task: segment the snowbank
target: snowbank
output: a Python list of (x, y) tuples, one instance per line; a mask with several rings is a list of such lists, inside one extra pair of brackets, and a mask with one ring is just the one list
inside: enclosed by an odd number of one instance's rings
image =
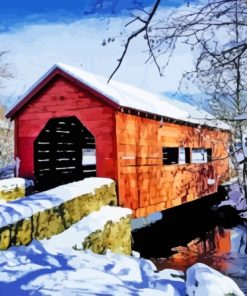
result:
[[(115, 254), (109, 251), (104, 255), (98, 255), (91, 252), (74, 250), (73, 246), (89, 233), (97, 228), (94, 223), (95, 219), (106, 220), (119, 221), (123, 215), (129, 215), (131, 210), (118, 208), (114, 213), (110, 207), (104, 207), (101, 212), (90, 215), (86, 221), (81, 221), (73, 225), (62, 233), (48, 240), (39, 241), (33, 240), (28, 246), (12, 247), (5, 251), (0, 251), (0, 290), (2, 295), (16, 295), (20, 296), (35, 295), (59, 296), (80, 295), (110, 295), (163, 296), (185, 296), (186, 292), (190, 296), (206, 296), (210, 295), (219, 296), (231, 295), (240, 296), (244, 295), (233, 281), (203, 264), (196, 264), (186, 271), (187, 279), (183, 272), (169, 269), (158, 272), (153, 263), (148, 260)], [(95, 178), (91, 179), (87, 191), (94, 190), (95, 186)], [(44, 208), (49, 207), (51, 203), (44, 201)], [(107, 182), (111, 185), (112, 180), (103, 180)], [(41, 198), (36, 206), (40, 207)], [(79, 192), (74, 188), (74, 193)]]
[(172, 270), (162, 274), (156, 273), (156, 268), (151, 262), (143, 259), (136, 259), (132, 257), (114, 254), (109, 252), (105, 255), (97, 255), (89, 251), (85, 252), (70, 250), (69, 252), (57, 253), (51, 253), (47, 247), (36, 240), (29, 247), (15, 247), (9, 250), (0, 253), (0, 260), (1, 264), (0, 269), (1, 274), (0, 287), (1, 294), (16, 295), (47, 295), (51, 296), (56, 295), (141, 295), (175, 295), (185, 295), (185, 285), (184, 280), (176, 276), (182, 274)]
[(206, 296), (211, 295), (218, 296), (229, 295), (240, 296), (244, 296), (244, 293), (242, 292), (234, 281), (215, 270), (202, 263), (197, 263), (188, 269), (186, 273), (187, 275), (186, 287), (186, 291), (188, 296)]
[[(80, 222), (55, 238), (48, 240), (38, 241), (34, 240), (29, 246), (13, 247), (6, 251), (0, 252), (0, 271), (1, 275), (0, 284), (0, 290), (3, 295), (7, 294), (12, 295), (60, 295), (144, 295), (185, 295), (185, 290), (184, 273), (179, 271), (169, 270), (157, 272), (156, 268), (152, 262), (147, 260), (122, 255), (114, 254), (109, 251), (104, 255), (99, 255), (95, 254), (90, 251), (75, 251), (72, 247), (75, 241), (71, 234), (80, 237)], [(122, 214), (130, 213), (125, 209), (124, 212), (118, 211), (113, 218), (117, 221)]]
[[(20, 296), (35, 295), (59, 296), (82, 295), (114, 295), (118, 296), (122, 295), (151, 296), (185, 296), (186, 294), (196, 296), (212, 295), (217, 296), (223, 296), (233, 292), (235, 296), (242, 296), (244, 295), (233, 281), (214, 270), (202, 264), (197, 264), (191, 267), (187, 272), (187, 280), (185, 280), (185, 274), (180, 271), (169, 269), (163, 270), (159, 272), (151, 261), (127, 256), (114, 254), (109, 251), (104, 255), (99, 255), (95, 254), (90, 251), (76, 251), (71, 248), (75, 241), (71, 236), (71, 228), (66, 235), (60, 234), (60, 239), (38, 241), (34, 240), (28, 247), (13, 247), (6, 251), (0, 252), (0, 271), (1, 275), (0, 284), (0, 290), (3, 295), (16, 295)], [(78, 225), (74, 225), (74, 234), (80, 236)]]

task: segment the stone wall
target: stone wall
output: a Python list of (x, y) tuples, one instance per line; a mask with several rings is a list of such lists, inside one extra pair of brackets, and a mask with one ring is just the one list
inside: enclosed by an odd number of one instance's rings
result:
[(26, 180), (22, 178), (8, 178), (10, 179), (6, 179), (0, 180), (0, 199), (7, 201), (11, 201), (25, 196), (31, 193), (33, 189), (33, 181), (31, 180)]
[(131, 255), (131, 216), (127, 216), (122, 218), (117, 222), (108, 221), (105, 225), (103, 230), (98, 230), (92, 233), (86, 238), (82, 244), (84, 250), (89, 249), (96, 253), (100, 254), (104, 254), (106, 251), (108, 249), (115, 253), (122, 254)]
[[(90, 213), (98, 210), (105, 205), (117, 205), (117, 197), (115, 187), (113, 180), (110, 184), (99, 187), (94, 190), (94, 193), (91, 192), (83, 194), (51, 208), (40, 211), (25, 219), (21, 219), (14, 223), (0, 227), (0, 249), (3, 250), (9, 248), (10, 246), (27, 245), (34, 239), (38, 239), (49, 238), (54, 235), (62, 232), (73, 224), (77, 222)], [(4, 204), (8, 206), (14, 203), (10, 203), (12, 202)], [(35, 202), (35, 195), (31, 196)], [(24, 197), (21, 201), (25, 201)], [(42, 210), (42, 204), (41, 205), (40, 204)]]
[(0, 199), (7, 201), (9, 201), (17, 199), (25, 196), (26, 195), (25, 188), (23, 187), (16, 187), (16, 188), (9, 190), (0, 190)]

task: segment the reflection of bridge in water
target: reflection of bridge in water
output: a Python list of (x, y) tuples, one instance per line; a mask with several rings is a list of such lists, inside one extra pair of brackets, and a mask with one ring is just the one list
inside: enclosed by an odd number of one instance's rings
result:
[(151, 258), (159, 270), (166, 268), (176, 269), (185, 271), (190, 266), (198, 262), (202, 262), (227, 275), (236, 281), (245, 294), (247, 294), (247, 269), (246, 265), (247, 255), (247, 227), (240, 225), (241, 221), (234, 211), (224, 212), (224, 215), (211, 209), (212, 206), (219, 197), (225, 192), (220, 190), (219, 194), (215, 194), (191, 203), (167, 210), (162, 212), (163, 218), (147, 227), (132, 232), (134, 244), (133, 249), (141, 253), (142, 256)]

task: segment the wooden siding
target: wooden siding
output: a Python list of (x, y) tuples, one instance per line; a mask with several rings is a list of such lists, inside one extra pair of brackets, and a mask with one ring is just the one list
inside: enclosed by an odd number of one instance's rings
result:
[[(151, 213), (179, 205), (185, 202), (194, 200), (200, 197), (216, 192), (219, 183), (228, 178), (228, 169), (227, 146), (229, 134), (228, 133), (200, 127), (196, 128), (164, 122), (162, 125), (157, 121), (123, 113), (117, 111), (116, 116), (117, 146), (118, 170), (119, 198), (119, 202), (121, 206), (129, 207), (134, 210), (134, 215), (137, 217), (145, 216)], [(201, 164), (185, 164), (163, 165), (163, 160), (162, 147), (171, 147), (211, 148), (213, 161)], [(208, 185), (208, 179), (216, 179), (216, 185)], [(220, 158), (222, 160), (214, 160)]]
[[(118, 182), (119, 202), (121, 206), (130, 207), (134, 212), (134, 216), (138, 217), (145, 216), (156, 211), (164, 210), (215, 192), (219, 183), (228, 178), (228, 169), (227, 146), (229, 133), (212, 129), (173, 124), (154, 120), (120, 112), (116, 112), (114, 108), (95, 94), (64, 77), (57, 75), (48, 82), (28, 101), (28, 105), (23, 106), (16, 115), (15, 122), (15, 155), (21, 159), (20, 170), (20, 177), (34, 177), (34, 142), (47, 123), (52, 118), (68, 117), (75, 116), (87, 128), (94, 137), (96, 142), (96, 163), (97, 177), (108, 177)], [(212, 149), (212, 155), (213, 161), (201, 164), (183, 164), (163, 165), (163, 147), (182, 147)], [(216, 183), (208, 186), (208, 179), (215, 179)]]
[(97, 176), (102, 177), (107, 176), (115, 180), (117, 179), (116, 146), (115, 118), (114, 111), (111, 107), (104, 102), (99, 100), (88, 91), (81, 88), (75, 84), (63, 77), (58, 75), (48, 83), (36, 94), (25, 108), (19, 113), (15, 119), (16, 134), (15, 137), (15, 155), (21, 159), (20, 170), (20, 176), (27, 177), (33, 177), (34, 173), (34, 141), (41, 131), (45, 126), (49, 119), (53, 118), (74, 116), (78, 118), (81, 122), (94, 135), (96, 143)]

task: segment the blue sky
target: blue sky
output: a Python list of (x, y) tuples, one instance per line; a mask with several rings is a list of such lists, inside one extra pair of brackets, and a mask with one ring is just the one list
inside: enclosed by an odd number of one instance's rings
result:
[[(118, 15), (125, 15), (129, 14), (129, 9), (136, 7), (146, 7), (153, 4), (155, 0), (45, 0), (41, 1), (31, 0), (8, 0), (10, 1), (2, 0), (0, 4), (0, 11), (1, 19), (0, 23), (2, 28), (8, 29), (13, 25), (20, 25), (27, 22), (29, 23), (40, 22), (55, 22), (59, 20), (67, 21), (89, 17), (93, 15), (103, 16)], [(182, 0), (161, 0), (161, 6), (166, 7), (172, 6), (176, 7), (187, 2)]]
[[(133, 2), (141, 2), (147, 9), (154, 0), (102, 0), (103, 6), (95, 7), (96, 0), (45, 0), (41, 1), (31, 0), (1, 0), (0, 7), (0, 51), (7, 51), (3, 61), (9, 64), (9, 69), (15, 78), (5, 81), (0, 93), (0, 100), (8, 105), (16, 100), (54, 64), (60, 62), (83, 68), (84, 70), (109, 77), (116, 66), (123, 49), (121, 38), (106, 46), (102, 46), (102, 39), (119, 35), (124, 26), (129, 19), (129, 8), (133, 7)], [(164, 78), (160, 78), (154, 63), (144, 64), (147, 59), (146, 43), (141, 36), (135, 39), (131, 45), (123, 64), (115, 76), (114, 79), (143, 88), (154, 93), (163, 93), (167, 91), (176, 91), (180, 77), (184, 69), (188, 70), (191, 66), (191, 54), (183, 47), (178, 47)], [(179, 5), (187, 5), (185, 0), (163, 0), (159, 10), (160, 16), (164, 16)]]
[[(111, 12), (113, 10), (117, 13), (127, 8), (131, 8), (139, 6), (146, 7), (153, 4), (155, 0), (69, 0), (40, 0), (36, 1), (32, 0), (22, 0), (24, 1), (16, 0), (2, 0), (0, 5), (2, 10), (18, 10), (23, 12), (25, 11), (31, 13), (46, 12), (51, 9), (60, 9), (67, 10), (73, 13), (77, 14), (79, 9), (84, 12), (90, 11), (93, 7), (99, 7), (103, 8), (104, 13)], [(162, 6), (177, 6), (186, 2), (182, 0), (162, 0), (161, 3)]]

